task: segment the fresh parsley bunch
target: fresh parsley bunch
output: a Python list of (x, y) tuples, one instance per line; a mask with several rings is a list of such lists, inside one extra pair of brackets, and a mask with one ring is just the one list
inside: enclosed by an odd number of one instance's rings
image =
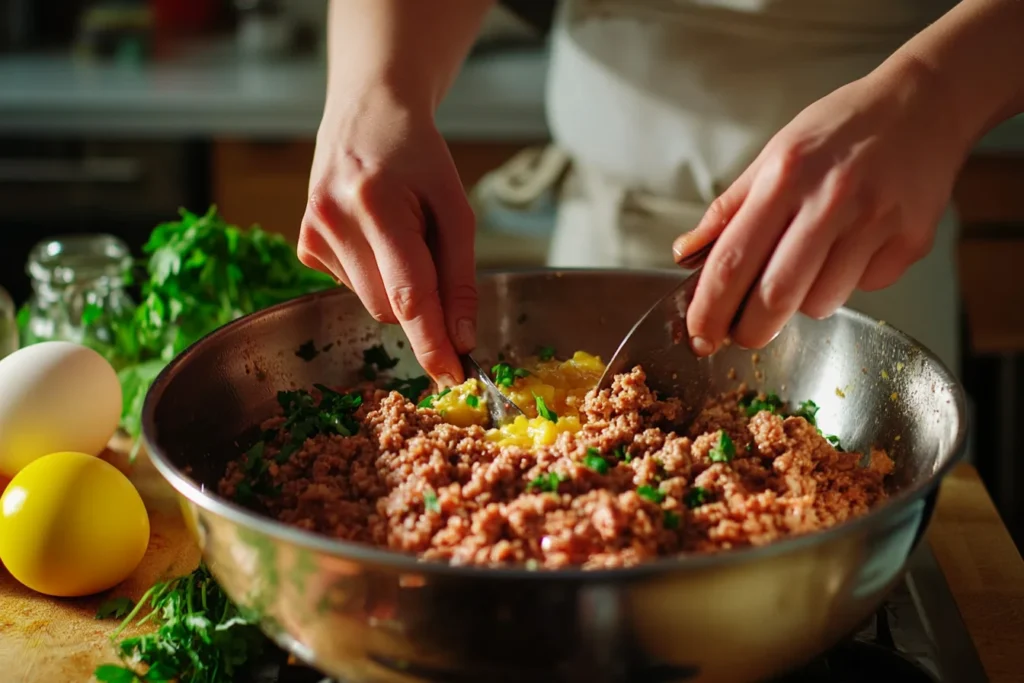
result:
[(181, 209), (180, 220), (161, 224), (154, 229), (143, 250), (147, 258), (141, 282), (141, 300), (131, 319), (120, 324), (130, 326), (131, 334), (116, 333), (117, 354), (124, 368), (119, 372), (124, 398), (122, 426), (134, 439), (141, 433), (140, 414), (145, 396), (153, 380), (168, 362), (191, 344), (232, 320), (295, 297), (334, 286), (334, 281), (328, 276), (302, 266), (291, 246), (282, 236), (266, 232), (255, 226), (247, 230), (228, 224), (212, 206), (203, 216)]
[[(117, 647), (124, 663), (120, 665), (100, 665), (93, 674), (100, 683), (228, 683), (253, 663), (269, 644), (253, 618), (243, 615), (224, 593), (204, 564), (189, 575), (154, 585), (124, 619), (112, 636), (115, 641), (130, 624), (142, 625), (153, 620), (157, 625), (156, 631), (120, 640)], [(120, 615), (127, 604), (114, 604), (98, 613), (97, 618)], [(150, 610), (147, 616), (137, 619), (146, 607)]]

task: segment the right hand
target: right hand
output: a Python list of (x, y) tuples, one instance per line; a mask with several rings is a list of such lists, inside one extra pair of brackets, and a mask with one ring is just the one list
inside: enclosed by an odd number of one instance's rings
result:
[(447, 386), (463, 378), (457, 354), (472, 351), (476, 340), (477, 299), (474, 246), (475, 219), (447, 146), (435, 126), (430, 108), (412, 106), (381, 85), (355, 92), (349, 91), (341, 102), (328, 101), (318, 134), (310, 181), (308, 201), (299, 236), (298, 257), (305, 265), (330, 274), (355, 292), (371, 315), (382, 323), (401, 324), (421, 365), (439, 384)]

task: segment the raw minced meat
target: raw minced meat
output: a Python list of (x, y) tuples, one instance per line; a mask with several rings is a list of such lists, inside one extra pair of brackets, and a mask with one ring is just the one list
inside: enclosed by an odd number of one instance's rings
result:
[[(568, 567), (603, 568), (627, 566), (679, 552), (702, 553), (770, 543), (784, 537), (818, 531), (862, 514), (886, 497), (884, 483), (894, 464), (882, 450), (872, 450), (869, 467), (860, 467), (861, 454), (837, 450), (810, 422), (799, 416), (782, 416), (766, 410), (747, 417), (742, 389), (714, 398), (686, 425), (679, 424), (685, 411), (676, 399), (659, 400), (647, 387), (641, 367), (617, 377), (610, 391), (588, 393), (580, 410), (580, 431), (560, 433), (553, 444), (530, 449), (489, 440), (480, 426), (459, 427), (448, 423), (432, 408), (420, 408), (398, 393), (365, 387), (362, 405), (351, 415), (359, 430), (351, 436), (319, 434), (306, 439), (292, 454), (279, 458), (287, 431), (268, 443), (259, 455), (245, 455), (229, 465), (219, 493), (234, 498), (251, 468), (246, 458), (263, 457), (271, 487), (258, 501), (277, 520), (318, 533), (459, 565), (524, 565), (553, 569)], [(263, 429), (279, 428), (284, 418), (272, 418)]]

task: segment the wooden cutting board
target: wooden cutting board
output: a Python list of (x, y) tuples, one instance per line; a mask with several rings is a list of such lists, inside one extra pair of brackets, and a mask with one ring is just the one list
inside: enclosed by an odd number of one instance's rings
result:
[[(136, 600), (156, 581), (188, 573), (198, 564), (199, 552), (183, 524), (173, 492), (142, 453), (129, 474), (149, 507), (152, 533), (149, 550), (134, 574), (123, 584), (104, 596), (77, 600), (61, 600), (40, 596), (19, 585), (0, 567), (0, 681), (6, 683), (87, 683), (97, 664), (116, 661), (109, 637), (117, 622), (94, 620), (97, 607), (109, 597), (126, 595)], [(962, 464), (944, 483), (928, 539), (947, 580), (988, 675), (990, 683), (1024, 683), (1024, 586), (1024, 563), (974, 469)], [(116, 447), (102, 455), (128, 474), (129, 470), (122, 448)]]
[(136, 601), (154, 582), (190, 573), (199, 563), (199, 551), (184, 525), (179, 507), (173, 492), (143, 452), (129, 468), (123, 442), (112, 442), (112, 447), (101, 456), (126, 473), (139, 490), (150, 514), (151, 534), (147, 553), (133, 574), (122, 584), (103, 595), (80, 599), (54, 599), (32, 592), (14, 580), (6, 570), (0, 568), (0, 679), (6, 683), (83, 683), (92, 680), (92, 672), (101, 663), (117, 663), (117, 658), (109, 637), (118, 624), (118, 620), (95, 620), (95, 613), (100, 604), (112, 597), (127, 596)]

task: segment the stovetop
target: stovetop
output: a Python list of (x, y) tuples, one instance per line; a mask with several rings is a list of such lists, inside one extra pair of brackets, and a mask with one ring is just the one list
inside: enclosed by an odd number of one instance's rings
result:
[[(885, 604), (863, 629), (833, 649), (796, 672), (766, 683), (983, 683), (988, 680), (943, 574), (927, 544), (922, 544), (910, 561), (905, 579), (892, 593)], [(259, 683), (333, 683), (310, 667), (284, 664), (260, 678)]]

